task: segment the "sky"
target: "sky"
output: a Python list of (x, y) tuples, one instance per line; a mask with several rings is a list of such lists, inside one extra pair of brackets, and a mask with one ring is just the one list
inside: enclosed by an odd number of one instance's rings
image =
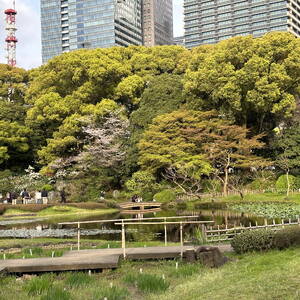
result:
[[(30, 69), (41, 65), (41, 49), (40, 16), (40, 0), (16, 0), (17, 20), (17, 24), (18, 30), (16, 34), (18, 40), (17, 49), (17, 66), (27, 69)], [(0, 13), (4, 13), (0, 20), (0, 63), (6, 63), (4, 46), (5, 48), (5, 19), (4, 10), (12, 7), (13, 0), (0, 0)], [(183, 0), (173, 0), (174, 14), (174, 36), (179, 36), (183, 34)]]

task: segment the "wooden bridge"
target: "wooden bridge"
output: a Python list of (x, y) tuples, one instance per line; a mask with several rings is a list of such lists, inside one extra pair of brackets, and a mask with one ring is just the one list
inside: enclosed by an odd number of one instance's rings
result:
[(120, 204), (120, 208), (124, 210), (145, 210), (161, 208), (161, 203), (157, 202), (125, 202), (127, 203), (122, 203)]

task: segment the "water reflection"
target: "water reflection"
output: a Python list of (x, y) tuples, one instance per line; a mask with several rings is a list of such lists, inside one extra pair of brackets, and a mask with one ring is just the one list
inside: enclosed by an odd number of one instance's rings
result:
[[(190, 210), (180, 211), (173, 210), (163, 211), (153, 211), (145, 213), (138, 211), (134, 211), (122, 213), (116, 213), (107, 215), (103, 215), (62, 217), (54, 219), (11, 219), (0, 222), (0, 238), (14, 237), (17, 238), (43, 237), (69, 237), (77, 235), (76, 227), (71, 225), (66, 225), (62, 227), (58, 226), (58, 222), (71, 222), (116, 219), (142, 219), (152, 217), (191, 216), (189, 215), (197, 216), (197, 220), (206, 221), (214, 221), (215, 225), (232, 227), (235, 226), (263, 225), (265, 221), (264, 218), (245, 213), (231, 211), (227, 209), (201, 209), (189, 211)], [(91, 224), (81, 224), (81, 237), (85, 237), (106, 240), (120, 240), (120, 226), (110, 223), (95, 223)], [(131, 225), (126, 227), (126, 240), (140, 241), (164, 239), (164, 229), (163, 225)], [(167, 225), (168, 241), (179, 241), (179, 226), (175, 224)], [(184, 224), (184, 231), (186, 235), (193, 234), (197, 226), (190, 224)]]

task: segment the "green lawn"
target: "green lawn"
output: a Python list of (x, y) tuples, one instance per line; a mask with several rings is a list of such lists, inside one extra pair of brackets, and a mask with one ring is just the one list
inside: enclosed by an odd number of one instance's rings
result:
[[(37, 218), (42, 217), (48, 217), (46, 218), (54, 217), (71, 216), (78, 215), (82, 216), (83, 215), (101, 215), (110, 214), (120, 211), (117, 209), (112, 208), (92, 209), (88, 209), (69, 206), (51, 206), (53, 207), (48, 207), (34, 213), (34, 215), (30, 217), (32, 218), (37, 217)], [(32, 213), (28, 210), (25, 210), (12, 208), (8, 208), (3, 214), (2, 220), (4, 216), (5, 217), (14, 216), (14, 218), (18, 217), (19, 218), (28, 218), (28, 214)]]
[(239, 257), (237, 261), (232, 262), (219, 269), (213, 270), (207, 270), (200, 274), (193, 277), (170, 290), (165, 294), (158, 298), (162, 300), (181, 299), (187, 300), (198, 299), (205, 300), (216, 299), (256, 299), (279, 299), (300, 299), (300, 289), (299, 285), (300, 275), (300, 249), (292, 249), (283, 251), (273, 251), (266, 253), (250, 254)]
[(269, 299), (300, 299), (300, 293), (299, 283), (300, 277), (300, 248), (281, 251), (272, 251), (265, 253), (258, 253), (239, 256), (231, 254), (232, 261), (218, 269), (210, 269), (202, 267), (199, 263), (193, 264), (187, 264), (178, 260), (178, 269), (176, 269), (176, 261), (155, 261), (123, 262), (118, 270), (101, 273), (95, 273), (90, 276), (86, 273), (71, 273), (47, 274), (28, 279), (24, 278), (18, 279), (14, 276), (0, 277), (0, 299), (16, 300), (21, 299), (34, 299), (97, 300), (106, 298), (116, 300), (170, 300), (179, 299), (183, 300), (242, 299), (248, 300)]

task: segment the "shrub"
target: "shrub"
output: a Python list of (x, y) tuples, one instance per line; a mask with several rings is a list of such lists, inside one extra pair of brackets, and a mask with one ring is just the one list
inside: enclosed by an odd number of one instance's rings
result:
[(55, 188), (53, 186), (49, 184), (46, 184), (41, 188), (47, 191), (51, 191)]
[(65, 283), (69, 286), (73, 288), (73, 287), (77, 287), (85, 285), (87, 285), (93, 281), (93, 278), (86, 273), (79, 272), (77, 273), (69, 273), (65, 281)]
[(38, 277), (35, 277), (26, 283), (24, 287), (25, 290), (29, 296), (35, 296), (40, 295), (45, 292), (52, 288), (52, 276), (47, 274), (47, 275), (42, 276)]
[(57, 287), (55, 286), (53, 287), (46, 292), (48, 293), (40, 298), (42, 300), (71, 300), (71, 297), (69, 292), (65, 290), (60, 287)]
[[(277, 179), (276, 184), (276, 189), (281, 192), (281, 191), (285, 191), (287, 188), (287, 177), (286, 175), (282, 175)], [(297, 187), (297, 179), (296, 177), (292, 175), (288, 175), (290, 185), (290, 189), (296, 189)]]
[(279, 249), (283, 249), (287, 248), (291, 246), (299, 246), (300, 244), (300, 228), (297, 226), (293, 227), (287, 227), (283, 229), (276, 232), (273, 239), (273, 245), (274, 247)]
[(223, 188), (222, 184), (220, 180), (212, 179), (205, 179), (207, 180), (203, 180), (203, 191), (206, 193), (215, 193), (222, 192), (222, 188)]
[(176, 204), (176, 209), (180, 210), (184, 210), (187, 209), (187, 204), (184, 202), (180, 202)]
[(153, 198), (157, 201), (160, 202), (164, 203), (165, 202), (171, 202), (176, 200), (176, 194), (173, 190), (167, 189), (168, 190), (164, 190), (155, 194)]
[(252, 251), (261, 251), (270, 249), (274, 246), (273, 245), (274, 232), (270, 230), (266, 229), (261, 229), (257, 230), (248, 230), (240, 234), (235, 236), (231, 242), (231, 246), (232, 246), (235, 252), (239, 254)]
[(119, 207), (117, 201), (115, 200), (104, 200), (103, 203), (109, 208), (117, 208)]
[(153, 193), (151, 192), (144, 192), (141, 194), (143, 201), (144, 202), (149, 202), (153, 201)]

